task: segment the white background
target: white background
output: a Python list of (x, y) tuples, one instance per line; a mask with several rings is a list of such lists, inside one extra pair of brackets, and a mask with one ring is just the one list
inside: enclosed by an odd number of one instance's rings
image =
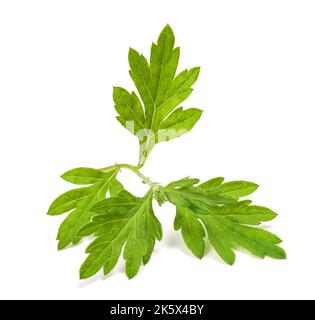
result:
[[(314, 198), (315, 190), (314, 158), (315, 58), (315, 1), (223, 1), (174, 0), (144, 1), (11, 1), (0, 1), (0, 129), (1, 145), (0, 298), (43, 299), (162, 299), (290, 299), (315, 298)], [(106, 279), (100, 274), (89, 280), (79, 281), (78, 268), (85, 258), (84, 250), (86, 242), (58, 253), (55, 238), (58, 226), (64, 217), (50, 217), (46, 215), (49, 204), (58, 195), (72, 187), (58, 177), (62, 172), (78, 166), (101, 167), (121, 162), (136, 163), (138, 154), (137, 140), (116, 121), (112, 98), (112, 85), (119, 85), (131, 90), (133, 86), (128, 74), (127, 52), (129, 45), (148, 55), (150, 46), (166, 23), (170, 23), (175, 33), (177, 45), (181, 47), (180, 69), (200, 65), (201, 73), (192, 95), (183, 106), (204, 108), (204, 114), (192, 132), (181, 138), (156, 146), (143, 170), (146, 175), (163, 183), (189, 175), (203, 180), (216, 176), (225, 176), (227, 180), (242, 179), (257, 182), (261, 187), (252, 198), (257, 204), (268, 206), (279, 213), (279, 217), (267, 225), (281, 237), (288, 256), (287, 261), (261, 260), (239, 252), (234, 267), (223, 264), (210, 249), (202, 261), (193, 257), (184, 246), (180, 234), (172, 230), (174, 208), (168, 204), (155, 210), (164, 225), (164, 239), (157, 246), (150, 262), (133, 280), (128, 280), (123, 273), (123, 260)], [(139, 196), (146, 190), (132, 174), (124, 171), (121, 176), (128, 187)]]

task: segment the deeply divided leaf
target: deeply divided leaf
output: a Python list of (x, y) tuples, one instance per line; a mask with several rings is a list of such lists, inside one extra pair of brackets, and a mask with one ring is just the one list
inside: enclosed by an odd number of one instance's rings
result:
[(142, 198), (136, 198), (130, 194), (122, 193), (116, 198), (103, 200), (101, 204), (95, 206), (92, 211), (96, 214), (91, 222), (83, 227), (80, 232), (81, 236), (94, 234), (96, 238), (89, 246), (86, 251), (89, 255), (81, 267), (80, 274), (80, 278), (88, 278), (103, 268), (104, 274), (108, 274), (116, 264), (124, 245), (123, 256), (126, 262), (125, 269), (128, 278), (134, 277), (138, 271), (142, 262), (147, 263), (152, 253), (156, 240), (161, 240), (162, 236), (162, 229), (160, 223), (154, 215), (152, 207), (152, 192), (151, 190)]
[(100, 200), (105, 198), (107, 193), (115, 189), (116, 194), (123, 186), (116, 180), (117, 170), (105, 173), (95, 169), (83, 168), (79, 168), (66, 172), (62, 177), (66, 180), (79, 184), (88, 183), (93, 183), (91, 186), (71, 190), (63, 194), (53, 201), (48, 211), (48, 215), (58, 215), (73, 210), (65, 219), (60, 226), (57, 237), (59, 241), (58, 248), (61, 249), (65, 247), (71, 243), (75, 244), (80, 241), (81, 237), (77, 234), (80, 228), (91, 220), (92, 216), (91, 207)]
[[(113, 98), (118, 122), (138, 138), (140, 146), (138, 165), (117, 164), (101, 169), (81, 167), (65, 172), (61, 177), (66, 181), (80, 186), (62, 194), (53, 201), (48, 210), (48, 215), (55, 216), (67, 213), (66, 217), (61, 224), (57, 236), (59, 250), (71, 244), (75, 245), (84, 237), (88, 237), (92, 240), (86, 249), (87, 256), (80, 269), (80, 279), (87, 279), (103, 269), (104, 276), (112, 271), (121, 255), (125, 261), (125, 274), (132, 279), (138, 272), (141, 266), (149, 262), (157, 240), (162, 240), (162, 227), (153, 210), (152, 200), (161, 205), (167, 201), (176, 207), (174, 229), (180, 231), (184, 242), (190, 251), (200, 259), (205, 255), (206, 244), (209, 243), (223, 261), (232, 265), (235, 260), (235, 251), (241, 247), (259, 258), (270, 257), (283, 260), (286, 256), (285, 252), (279, 245), (282, 241), (275, 235), (260, 227), (261, 223), (270, 221), (276, 217), (276, 213), (269, 208), (252, 204), (252, 200), (240, 199), (253, 193), (258, 187), (256, 183), (240, 180), (225, 182), (223, 177), (212, 178), (202, 183), (197, 178), (185, 177), (162, 186), (142, 174), (139, 170), (144, 164), (155, 144), (182, 136), (193, 128), (202, 115), (202, 110), (195, 108), (185, 108), (180, 104), (187, 99), (193, 91), (192, 87), (198, 78), (200, 69), (196, 67), (178, 72), (180, 49), (175, 46), (175, 38), (172, 30), (168, 24), (162, 31), (156, 42), (152, 43), (150, 55), (148, 59), (134, 49), (129, 50), (128, 59), (130, 68), (129, 72), (135, 86), (135, 91), (129, 91), (121, 87), (113, 87)], [(150, 188), (143, 197), (137, 197), (127, 191), (117, 178), (120, 169), (130, 169)]]
[[(276, 213), (265, 207), (252, 205), (250, 200), (237, 201), (238, 198), (249, 194), (257, 189), (257, 185), (253, 183), (242, 181), (235, 181), (223, 183), (224, 178), (214, 178), (198, 186), (203, 190), (210, 195), (215, 189), (221, 197), (226, 195), (235, 199), (234, 203), (221, 203), (221, 205), (212, 206), (202, 200), (203, 204), (201, 208), (207, 207), (203, 212), (200, 207), (191, 205), (177, 199), (168, 198), (172, 203), (176, 205), (176, 216), (174, 222), (174, 226), (175, 230), (181, 230), (184, 241), (193, 254), (200, 258), (204, 256), (205, 240), (206, 235), (209, 242), (223, 260), (229, 264), (233, 264), (235, 260), (235, 255), (234, 250), (239, 247), (244, 248), (252, 254), (261, 258), (268, 256), (277, 259), (285, 259), (286, 255), (284, 251), (279, 245), (282, 241), (276, 236), (266, 230), (251, 226), (256, 226), (263, 222), (272, 220), (276, 217)], [(189, 197), (190, 201), (195, 198)]]
[(182, 135), (191, 130), (199, 119), (202, 113), (201, 109), (193, 108), (183, 110), (183, 107), (178, 107), (192, 92), (192, 86), (198, 78), (200, 69), (196, 67), (189, 70), (185, 70), (176, 75), (180, 52), (179, 47), (174, 47), (175, 43), (175, 38), (172, 30), (168, 24), (162, 31), (156, 43), (152, 43), (150, 57), (149, 61), (134, 49), (130, 49), (128, 57), (130, 68), (130, 75), (137, 89), (139, 96), (134, 92), (129, 93), (127, 90), (119, 87), (114, 87), (113, 96), (116, 111), (120, 115), (116, 118), (121, 124), (131, 132), (138, 137), (140, 145), (139, 165), (142, 166), (156, 143), (173, 139)]

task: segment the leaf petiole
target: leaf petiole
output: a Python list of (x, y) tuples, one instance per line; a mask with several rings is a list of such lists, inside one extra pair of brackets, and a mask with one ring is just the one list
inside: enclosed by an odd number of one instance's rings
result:
[(149, 177), (146, 176), (141, 173), (137, 166), (135, 166), (128, 164), (117, 164), (110, 166), (99, 169), (103, 172), (109, 172), (116, 169), (127, 169), (131, 171), (137, 175), (142, 181), (142, 182), (146, 184), (151, 188), (155, 187), (157, 184), (157, 183), (150, 180)]

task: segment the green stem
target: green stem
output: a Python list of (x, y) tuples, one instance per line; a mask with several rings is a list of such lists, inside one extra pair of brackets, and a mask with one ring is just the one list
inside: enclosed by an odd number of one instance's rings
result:
[(108, 172), (117, 169), (126, 169), (130, 170), (136, 174), (142, 181), (144, 183), (150, 186), (150, 188), (151, 188), (157, 185), (157, 184), (153, 182), (147, 177), (140, 172), (137, 166), (135, 166), (127, 164), (117, 164), (107, 167), (99, 169), (104, 172)]

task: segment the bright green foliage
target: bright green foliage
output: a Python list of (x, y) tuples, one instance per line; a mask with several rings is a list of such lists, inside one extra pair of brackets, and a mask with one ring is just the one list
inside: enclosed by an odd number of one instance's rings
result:
[(176, 216), (174, 223), (175, 230), (181, 229), (182, 236), (188, 248), (199, 258), (203, 257), (204, 251), (204, 238), (206, 234), (210, 243), (222, 259), (229, 264), (233, 264), (235, 260), (234, 248), (242, 247), (252, 254), (261, 258), (268, 256), (277, 259), (285, 259), (286, 256), (284, 250), (277, 245), (282, 242), (279, 238), (271, 233), (262, 229), (250, 227), (249, 225), (258, 225), (264, 221), (269, 221), (275, 218), (276, 214), (268, 208), (250, 205), (250, 201), (243, 201), (233, 205), (229, 205), (211, 209), (207, 215), (201, 215), (187, 208), (177, 207)]
[(209, 191), (215, 189), (219, 190), (226, 195), (230, 196), (234, 198), (238, 198), (246, 196), (254, 192), (258, 187), (258, 185), (252, 182), (242, 181), (234, 181), (223, 183), (224, 179), (225, 178), (219, 177), (217, 178), (211, 179), (207, 181), (200, 185), (201, 188)]
[(224, 190), (218, 187), (210, 187), (211, 180), (205, 183), (200, 185), (196, 185), (199, 181), (199, 179), (185, 178), (171, 183), (161, 189), (164, 195), (165, 199), (177, 206), (181, 207), (188, 208), (201, 214), (208, 214), (209, 209), (223, 205), (234, 203), (238, 200), (237, 199), (224, 191)]
[(148, 262), (152, 253), (156, 239), (161, 241), (162, 235), (162, 229), (160, 224), (153, 212), (152, 205), (152, 189), (142, 198), (137, 198), (126, 192), (122, 191), (117, 198), (105, 199), (91, 210), (97, 214), (93, 217), (93, 221), (83, 227), (80, 232), (80, 235), (85, 236), (93, 234), (97, 237), (88, 247), (86, 251), (89, 255), (80, 270), (80, 274), (81, 278), (86, 278), (91, 276), (103, 268), (104, 274), (108, 274), (116, 264), (121, 252), (123, 245), (125, 245), (124, 249), (123, 256), (126, 261), (126, 273), (129, 279), (134, 277), (138, 271), (142, 262)]
[(78, 234), (79, 229), (91, 220), (92, 214), (90, 210), (93, 205), (101, 199), (103, 199), (109, 191), (116, 193), (122, 189), (122, 185), (116, 180), (117, 170), (105, 173), (99, 170), (88, 168), (76, 168), (65, 173), (61, 176), (65, 180), (77, 184), (93, 184), (89, 186), (71, 190), (61, 195), (53, 201), (48, 211), (48, 215), (59, 215), (72, 210), (60, 226), (57, 237), (59, 241), (58, 245), (58, 249), (61, 249), (67, 246), (71, 243), (75, 244), (79, 242), (81, 238)]
[[(259, 185), (254, 183), (240, 180), (227, 182), (221, 177), (214, 178), (201, 183), (199, 179), (186, 177), (163, 186), (150, 180), (139, 171), (156, 143), (173, 139), (182, 135), (191, 130), (202, 115), (202, 110), (194, 108), (184, 109), (180, 105), (192, 92), (192, 86), (199, 76), (199, 67), (177, 73), (179, 49), (175, 47), (175, 39), (172, 29), (167, 25), (162, 31), (156, 44), (152, 44), (149, 61), (135, 50), (130, 48), (129, 55), (130, 74), (138, 93), (128, 91), (119, 87), (114, 87), (113, 97), (118, 121), (138, 138), (140, 143), (140, 155), (138, 165), (116, 164), (102, 169), (78, 168), (68, 171), (61, 176), (65, 181), (81, 186), (64, 193), (55, 199), (49, 208), (48, 214), (53, 216), (69, 213), (60, 226), (57, 237), (59, 250), (79, 242), (84, 236), (92, 239), (86, 250), (87, 256), (80, 269), (80, 278), (84, 279), (92, 276), (102, 269), (105, 276), (111, 272), (116, 265), (121, 255), (125, 261), (125, 271), (128, 278), (133, 278), (138, 272), (141, 266), (148, 263), (158, 240), (162, 240), (162, 226), (153, 211), (153, 199), (160, 205), (166, 202), (173, 204), (176, 209), (173, 229), (180, 230), (184, 241), (190, 251), (201, 260), (205, 254), (206, 241), (215, 250), (222, 260), (229, 264), (233, 264), (235, 260), (235, 249), (242, 248), (260, 258), (269, 257), (283, 260), (287, 255), (279, 245), (281, 241), (277, 236), (259, 227), (262, 222), (270, 221), (276, 217), (276, 213), (266, 207), (254, 205), (250, 200), (239, 200), (255, 192)], [(150, 189), (143, 197), (137, 197), (127, 191), (116, 178), (121, 169), (132, 170)]]
[(141, 99), (142, 103), (134, 91), (130, 93), (125, 89), (118, 87), (114, 87), (113, 96), (116, 110), (119, 115), (117, 119), (120, 123), (139, 138), (140, 146), (140, 152), (139, 165), (142, 166), (155, 144), (162, 141), (167, 141), (180, 136), (191, 130), (200, 117), (202, 113), (201, 109), (192, 108), (184, 110), (182, 107), (177, 108), (192, 92), (192, 86), (198, 78), (200, 68), (196, 67), (189, 70), (185, 70), (176, 75), (180, 52), (180, 48), (174, 48), (175, 38), (172, 30), (168, 24), (161, 33), (158, 39), (157, 44), (153, 43), (151, 49), (150, 61), (133, 49), (130, 49), (128, 57), (130, 68), (130, 75), (136, 87)]
[[(200, 206), (193, 206), (188, 203), (181, 202), (181, 197), (169, 200), (176, 205), (176, 216), (174, 222), (174, 229), (177, 230), (181, 229), (182, 236), (188, 248), (199, 258), (203, 257), (205, 245), (204, 244), (204, 238), (207, 234), (208, 240), (223, 260), (229, 264), (233, 264), (235, 260), (235, 255), (233, 251), (234, 247), (242, 247), (248, 250), (252, 254), (262, 258), (268, 256), (279, 259), (285, 258), (285, 253), (278, 245), (281, 241), (279, 238), (267, 231), (257, 228), (249, 227), (249, 225), (258, 225), (262, 222), (269, 221), (275, 218), (276, 214), (271, 210), (264, 207), (252, 205), (250, 200), (241, 201), (237, 201), (239, 197), (249, 195), (257, 189), (258, 185), (251, 182), (241, 181), (234, 181), (223, 183), (224, 179), (220, 177), (209, 180), (194, 188), (199, 188), (206, 192), (211, 199), (213, 194), (217, 195), (218, 199), (223, 199), (219, 205), (217, 203), (212, 205), (203, 200), (201, 208), (208, 207), (204, 212), (200, 210)], [(181, 192), (187, 194), (192, 187), (186, 185), (184, 188), (180, 188)], [(226, 196), (235, 201), (224, 202)], [(188, 201), (191, 201), (192, 197), (188, 197)], [(188, 182), (187, 178), (181, 180)]]
[(177, 230), (181, 229), (182, 236), (187, 246), (192, 252), (194, 255), (200, 259), (204, 256), (205, 244), (203, 238), (205, 237), (205, 233), (204, 229), (202, 225), (198, 220), (196, 215), (189, 209), (185, 207), (177, 206), (175, 219), (174, 222), (174, 229)]

